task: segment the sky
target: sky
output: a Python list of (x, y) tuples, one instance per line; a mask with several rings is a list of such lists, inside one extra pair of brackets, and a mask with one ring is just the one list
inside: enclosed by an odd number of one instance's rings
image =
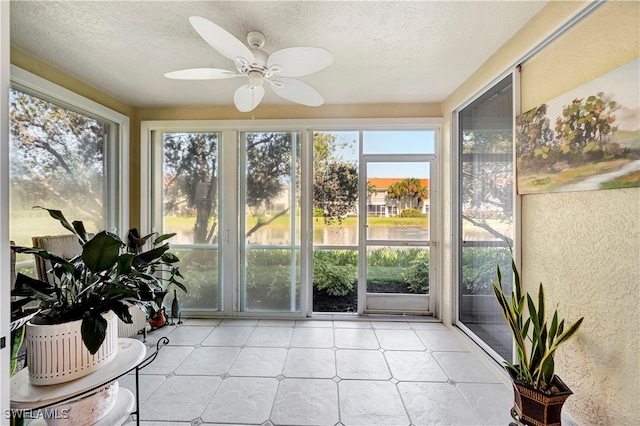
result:
[[(363, 136), (363, 150), (365, 154), (433, 154), (435, 150), (435, 131), (428, 130), (424, 131), (394, 131), (364, 131)], [(386, 162), (384, 163), (370, 163), (367, 172), (367, 178), (385, 177), (390, 178), (405, 178), (409, 177), (424, 178), (429, 178), (429, 163), (413, 162), (392, 163)], [(350, 132), (329, 132), (336, 136), (339, 142), (352, 142), (349, 147), (337, 151), (345, 161), (358, 161), (358, 132), (352, 131)]]

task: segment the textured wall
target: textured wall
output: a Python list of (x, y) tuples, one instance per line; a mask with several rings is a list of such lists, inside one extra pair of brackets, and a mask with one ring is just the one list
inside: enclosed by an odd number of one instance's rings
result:
[[(574, 340), (559, 352), (556, 358), (557, 372), (575, 393), (568, 401), (565, 410), (578, 424), (635, 425), (640, 417), (640, 363), (637, 358), (640, 348), (640, 188), (623, 189), (567, 193), (528, 195), (522, 197), (522, 272), (526, 290), (535, 293), (540, 282), (544, 282), (548, 306), (558, 305), (563, 318), (573, 321), (585, 315), (583, 327)], [(521, 109), (525, 111), (587, 82), (640, 56), (640, 2), (613, 1), (604, 5), (572, 30), (523, 65), (521, 77)], [(498, 75), (582, 5), (577, 2), (551, 2), (449, 97), (442, 104), (444, 120), (443, 175), (443, 202), (448, 203), (453, 189), (446, 186), (451, 176), (450, 121), (452, 111)], [(444, 259), (450, 258), (450, 222), (446, 221), (443, 233)], [(445, 296), (442, 317), (448, 322), (454, 301)], [(443, 269), (445, 286), (451, 285), (451, 267)], [(451, 294), (446, 287), (443, 294)]]
[(640, 188), (533, 195), (523, 197), (523, 277), (529, 292), (542, 281), (549, 307), (559, 304), (560, 316), (572, 322), (582, 316), (586, 317), (581, 330), (574, 339), (557, 353), (557, 372), (575, 393), (567, 402), (566, 409), (579, 424), (636, 425), (639, 413), (640, 369), (638, 361), (640, 328), (639, 286), (640, 282)]
[[(532, 195), (522, 196), (522, 271), (527, 290), (534, 293), (539, 282), (543, 281), (548, 301), (554, 305), (558, 303), (561, 315), (571, 322), (584, 315), (585, 321), (576, 338), (560, 351), (557, 358), (557, 372), (575, 393), (567, 402), (566, 409), (579, 424), (637, 424), (639, 418), (640, 366), (637, 355), (640, 351), (640, 188)], [(640, 2), (611, 2), (601, 8), (522, 67), (522, 111), (526, 111), (635, 59), (640, 56)]]

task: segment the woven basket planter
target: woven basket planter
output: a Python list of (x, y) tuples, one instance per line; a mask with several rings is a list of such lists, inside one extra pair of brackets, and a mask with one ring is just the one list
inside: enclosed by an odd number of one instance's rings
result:
[(540, 392), (514, 380), (513, 382), (515, 404), (513, 409), (518, 417), (519, 421), (527, 425), (536, 426), (561, 426), (561, 412), (563, 404), (572, 392), (559, 377), (555, 376), (552, 382), (561, 391), (550, 396)]
[(97, 370), (111, 361), (117, 355), (118, 345), (118, 317), (111, 311), (103, 315), (107, 322), (106, 338), (96, 353), (92, 356), (82, 340), (81, 329), (82, 320), (73, 321), (60, 324), (42, 325), (27, 323), (26, 330), (26, 342), (27, 362), (30, 382), (35, 385), (49, 385), (62, 383), (77, 379)]

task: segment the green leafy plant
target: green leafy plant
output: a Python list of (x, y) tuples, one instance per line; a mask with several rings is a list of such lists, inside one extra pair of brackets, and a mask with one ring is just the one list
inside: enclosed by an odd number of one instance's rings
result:
[(504, 270), (510, 267), (510, 252), (506, 249), (502, 247), (465, 247), (462, 251), (462, 274), (461, 278), (464, 285), (470, 294), (484, 294), (489, 295), (493, 294), (492, 283), (492, 279), (495, 278), (495, 262)]
[[(514, 365), (505, 360), (505, 366), (510, 370), (513, 377), (524, 384), (542, 393), (551, 394), (555, 393), (552, 382), (554, 377), (554, 356), (557, 348), (575, 335), (583, 321), (584, 316), (570, 326), (565, 327), (565, 320), (559, 320), (557, 308), (553, 314), (551, 323), (547, 322), (546, 317), (543, 286), (541, 282), (539, 287), (537, 307), (529, 294), (522, 295), (521, 279), (515, 263), (512, 257), (511, 264), (514, 275), (514, 289), (509, 298), (503, 291), (502, 276), (499, 263), (497, 267), (497, 283), (492, 281), (493, 290), (515, 340), (518, 364)], [(525, 321), (525, 306), (528, 311), (528, 317)]]
[(350, 265), (354, 266), (357, 265), (358, 259), (358, 255), (357, 250), (320, 250), (316, 249), (313, 253), (313, 260), (314, 264), (317, 262), (326, 262), (330, 263), (334, 265)]
[(279, 265), (268, 268), (273, 271), (268, 287), (267, 296), (269, 298), (276, 301), (289, 301), (291, 296), (291, 270), (290, 266)]
[(412, 218), (419, 217), (427, 217), (427, 214), (421, 212), (419, 209), (415, 208), (411, 208), (409, 209), (403, 209), (401, 212), (400, 217), (405, 218), (414, 217)]
[(354, 266), (339, 266), (324, 262), (314, 262), (313, 280), (315, 285), (321, 290), (332, 296), (343, 296), (349, 293), (353, 288), (353, 283), (358, 279)]
[(154, 239), (150, 250), (144, 252), (142, 247), (155, 233), (140, 238), (136, 230), (130, 230), (128, 251), (124, 242), (115, 234), (103, 230), (90, 238), (81, 221), (68, 222), (60, 210), (45, 209), (68, 230), (76, 235), (82, 247), (81, 253), (71, 259), (65, 259), (40, 248), (12, 247), (17, 253), (32, 254), (50, 262), (53, 279), (50, 284), (18, 273), (12, 295), (17, 298), (14, 303), (15, 308), (32, 301), (39, 301), (41, 311), (31, 320), (39, 324), (58, 324), (82, 319), (81, 331), (83, 342), (92, 354), (96, 353), (105, 338), (107, 323), (102, 314), (112, 310), (124, 323), (132, 323), (128, 302), (144, 308), (154, 303), (165, 290), (163, 283), (174, 284), (186, 292), (184, 285), (176, 278), (182, 278), (176, 263), (180, 260), (169, 251), (167, 240), (176, 234), (163, 234)]
[(408, 286), (409, 290), (415, 293), (425, 293), (429, 291), (430, 275), (430, 259), (427, 251), (425, 254), (418, 258), (412, 261), (409, 270), (403, 275), (404, 281)]
[(382, 249), (377, 249), (367, 252), (367, 266), (392, 267), (396, 267), (400, 266), (399, 261), (400, 256), (397, 250), (390, 248), (380, 248)]

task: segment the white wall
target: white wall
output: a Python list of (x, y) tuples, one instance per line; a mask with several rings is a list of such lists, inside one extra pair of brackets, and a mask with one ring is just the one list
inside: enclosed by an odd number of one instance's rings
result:
[[(556, 359), (557, 372), (574, 392), (563, 410), (580, 424), (636, 424), (639, 418), (640, 365), (638, 359), (640, 346), (640, 188), (582, 192), (528, 195), (522, 197), (522, 274), (526, 291), (535, 293), (540, 282), (544, 283), (548, 306), (559, 304), (560, 314), (568, 320), (586, 317), (577, 337), (561, 349)], [(640, 56), (640, 2), (611, 1), (602, 6), (562, 37), (522, 65), (521, 84), (521, 110), (525, 111), (583, 84)], [(444, 126), (443, 181), (447, 186), (451, 176), (450, 123), (452, 111), (516, 61), (585, 4), (580, 2), (550, 2), (538, 14), (443, 103)], [(453, 301), (445, 299), (445, 314), (453, 309)], [(446, 283), (451, 283), (451, 267), (444, 269)], [(445, 259), (450, 258), (450, 244), (444, 241)], [(452, 194), (450, 187), (445, 189), (445, 197)]]

